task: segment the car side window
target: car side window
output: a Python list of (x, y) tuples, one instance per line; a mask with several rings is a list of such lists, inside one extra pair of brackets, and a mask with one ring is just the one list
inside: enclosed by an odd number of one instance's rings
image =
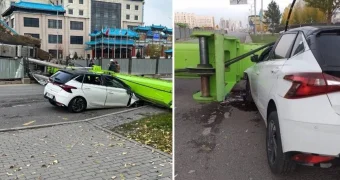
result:
[(108, 87), (119, 88), (125, 89), (124, 85), (117, 81), (111, 76), (103, 76), (104, 80), (104, 85)]
[(271, 59), (284, 59), (289, 57), (289, 53), (292, 46), (294, 42), (294, 40), (296, 36), (296, 34), (284, 34), (280, 39), (276, 47), (275, 48), (271, 57), (273, 58)]
[(100, 76), (98, 75), (90, 74), (86, 74), (84, 77), (83, 83), (86, 84), (98, 85), (102, 85)]
[(297, 37), (294, 45), (292, 50), (291, 57), (302, 52), (304, 52), (305, 49), (303, 41), (303, 34), (300, 32)]

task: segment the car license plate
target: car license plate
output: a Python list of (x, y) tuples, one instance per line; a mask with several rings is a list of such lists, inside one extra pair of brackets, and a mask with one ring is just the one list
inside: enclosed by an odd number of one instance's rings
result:
[(52, 94), (46, 93), (46, 96), (51, 99), (55, 98), (54, 97)]

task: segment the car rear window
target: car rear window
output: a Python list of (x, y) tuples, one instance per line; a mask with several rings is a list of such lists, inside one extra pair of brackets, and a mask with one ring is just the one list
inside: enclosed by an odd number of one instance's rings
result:
[(60, 71), (58, 71), (58, 72), (51, 76), (50, 79), (54, 82), (62, 84), (64, 84), (71, 80), (73, 77), (74, 79), (74, 75), (66, 72)]
[(319, 64), (320, 62), (322, 66), (340, 66), (340, 49), (339, 51), (340, 43), (340, 36), (339, 32), (335, 32), (331, 33), (322, 33), (317, 36), (316, 36), (315, 40), (316, 49), (318, 54), (318, 58)]

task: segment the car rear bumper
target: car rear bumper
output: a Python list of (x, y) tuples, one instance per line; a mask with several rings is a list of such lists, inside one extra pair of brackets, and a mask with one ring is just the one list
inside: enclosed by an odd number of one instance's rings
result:
[[(44, 93), (44, 97), (47, 99), (53, 100), (52, 101), (57, 103), (57, 105), (62, 106), (68, 106), (69, 103), (72, 98), (71, 98), (69, 94), (65, 94), (68, 92), (64, 92), (62, 91), (58, 92), (58, 93), (48, 89), (49, 88), (45, 88)], [(54, 98), (50, 98), (46, 96), (46, 93), (48, 93), (54, 96), (52, 97)]]
[(340, 125), (333, 125), (317, 124), (301, 122), (296, 121), (292, 120), (284, 119), (284, 123), (280, 123), (281, 135), (283, 142), (283, 146), (284, 152), (299, 151), (297, 152), (311, 153), (323, 155), (335, 156), (339, 157), (340, 151)]
[(293, 151), (318, 154), (322, 155), (335, 156), (339, 157), (340, 151), (340, 117), (332, 108), (327, 97), (328, 96), (317, 96), (308, 98), (293, 100), (288, 100), (284, 98), (278, 100), (278, 107), (279, 120), (283, 151), (286, 152), (291, 152)]

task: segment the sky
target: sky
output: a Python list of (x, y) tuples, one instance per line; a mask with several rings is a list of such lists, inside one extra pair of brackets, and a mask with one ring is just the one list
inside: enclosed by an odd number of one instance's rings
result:
[[(250, 10), (252, 5), (254, 4), (254, 0), (248, 0), (248, 5), (230, 5), (230, 0), (174, 0), (174, 12), (187, 12), (194, 13), (197, 15), (207, 15), (215, 17), (215, 24), (219, 24), (220, 18), (229, 19), (237, 21), (242, 21), (242, 24), (247, 24), (247, 18), (250, 14)], [(279, 6), (281, 12), (294, 0), (274, 0)], [(261, 0), (256, 0), (256, 10), (258, 15), (261, 8)], [(263, 9), (266, 10), (268, 5), (272, 0), (263, 0)], [(254, 14), (254, 6), (252, 9), (252, 14)]]
[[(154, 24), (158, 25), (160, 24), (168, 27), (171, 28), (173, 27), (172, 6), (172, 2), (173, 0), (145, 0), (144, 11), (144, 19), (145, 25), (150, 25)], [(181, 0), (174, 0), (176, 1), (183, 1)]]

